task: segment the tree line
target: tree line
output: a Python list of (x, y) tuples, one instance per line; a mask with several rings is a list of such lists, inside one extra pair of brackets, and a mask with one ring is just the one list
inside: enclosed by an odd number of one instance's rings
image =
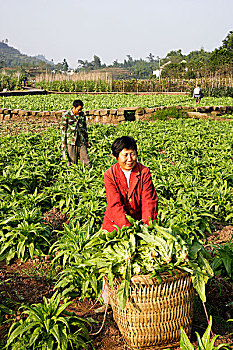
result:
[(107, 67), (105, 64), (102, 64), (100, 58), (95, 55), (93, 61), (82, 60), (78, 59), (78, 65), (75, 72), (95, 70), (110, 68), (120, 68), (128, 71), (132, 78), (151, 78), (154, 76), (160, 76), (164, 78), (180, 78), (191, 79), (200, 78), (204, 76), (208, 76), (214, 73), (219, 73), (222, 75), (232, 74), (233, 70), (233, 31), (230, 31), (226, 37), (222, 42), (222, 45), (211, 52), (206, 52), (203, 47), (199, 50), (192, 51), (186, 55), (183, 54), (181, 49), (177, 50), (173, 50), (167, 53), (166, 57), (162, 58), (156, 57), (151, 53), (144, 59), (133, 59), (131, 55), (127, 55), (122, 64), (116, 59), (112, 64)]
[[(204, 48), (192, 51), (186, 55), (182, 53), (182, 49), (169, 51), (164, 58), (156, 57), (151, 53), (144, 59), (134, 59), (129, 53), (122, 63), (115, 59), (112, 64), (108, 65), (102, 63), (100, 58), (95, 54), (92, 61), (77, 59), (77, 66), (74, 71), (79, 72), (83, 71), (88, 72), (95, 70), (111, 70), (119, 75), (115, 78), (119, 78), (149, 79), (154, 77), (169, 78), (177, 78), (192, 79), (210, 76), (217, 73), (223, 76), (232, 74), (233, 70), (233, 31), (229, 31), (225, 39), (223, 39), (221, 46), (210, 52), (205, 51)], [(71, 69), (65, 57), (63, 61), (56, 64), (52, 61), (40, 60), (38, 56), (33, 58), (24, 55), (20, 55), (19, 51), (13, 48), (9, 48), (6, 43), (0, 43), (0, 68), (17, 66), (21, 67), (40, 67), (40, 69), (48, 70), (56, 72), (67, 72)]]

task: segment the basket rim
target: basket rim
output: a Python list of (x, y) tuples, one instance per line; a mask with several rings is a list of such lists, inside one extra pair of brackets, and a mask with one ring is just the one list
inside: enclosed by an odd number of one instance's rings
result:
[[(183, 277), (184, 278), (190, 277), (191, 279), (191, 274), (187, 271), (175, 269), (176, 273), (172, 273), (174, 274), (172, 275), (168, 272), (167, 271), (160, 273), (161, 282), (155, 277), (151, 277), (151, 274), (143, 275), (135, 275), (131, 277), (130, 285), (132, 286), (136, 284), (145, 285), (160, 285), (164, 283), (169, 283), (169, 282), (177, 280)], [(113, 283), (117, 285), (120, 284), (122, 280), (121, 276), (117, 277), (116, 276)], [(108, 278), (106, 275), (103, 277), (107, 283), (109, 283)]]

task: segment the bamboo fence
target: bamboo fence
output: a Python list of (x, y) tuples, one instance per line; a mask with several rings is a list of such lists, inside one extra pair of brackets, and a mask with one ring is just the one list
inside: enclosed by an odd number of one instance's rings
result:
[(93, 81), (102, 80), (110, 83), (112, 80), (112, 73), (108, 72), (87, 72), (89, 73), (83, 72), (78, 72), (80, 73), (75, 73), (71, 74), (67, 73), (44, 73), (40, 74), (35, 77), (35, 82), (48, 81), (50, 82), (55, 81), (62, 81), (66, 80), (77, 81), (81, 80), (82, 81)]

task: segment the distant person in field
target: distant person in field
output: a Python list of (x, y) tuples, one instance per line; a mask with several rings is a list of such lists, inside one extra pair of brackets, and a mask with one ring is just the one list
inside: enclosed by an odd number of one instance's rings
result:
[(195, 98), (196, 102), (196, 103), (200, 103), (202, 96), (203, 98), (203, 93), (201, 87), (198, 85), (194, 88), (193, 93), (193, 97)]
[(23, 80), (23, 85), (24, 87), (27, 86), (27, 77), (25, 76)]
[(83, 111), (83, 102), (80, 100), (75, 100), (73, 103), (73, 107), (67, 112), (64, 113), (61, 119), (60, 127), (61, 133), (62, 150), (63, 154), (63, 159), (68, 161), (67, 165), (70, 167), (71, 163), (78, 164), (78, 159), (80, 159), (81, 164), (91, 167), (90, 159), (89, 157), (87, 148), (89, 147), (87, 127), (86, 121), (86, 117)]

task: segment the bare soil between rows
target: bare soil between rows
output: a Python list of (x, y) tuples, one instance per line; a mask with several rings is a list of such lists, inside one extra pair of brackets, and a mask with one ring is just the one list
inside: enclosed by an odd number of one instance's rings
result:
[[(14, 310), (14, 315), (6, 315), (6, 321), (12, 320), (8, 323), (3, 323), (0, 327), (0, 340), (3, 340), (7, 333), (9, 327), (13, 320), (19, 320), (21, 312), (17, 309), (23, 304), (29, 305), (43, 302), (43, 297), (50, 298), (53, 293), (53, 283), (48, 277), (48, 272), (51, 267), (50, 257), (48, 256), (43, 259), (35, 258), (22, 264), (18, 258), (11, 264), (6, 266), (5, 262), (0, 262), (0, 280), (3, 284), (0, 287), (0, 292), (3, 291), (0, 295), (0, 304), (6, 297), (13, 301), (12, 306)], [(233, 283), (229, 279), (225, 279), (220, 276), (215, 276), (206, 286), (207, 301), (206, 304), (208, 315), (212, 315), (213, 319), (213, 333), (220, 335), (216, 340), (215, 345), (226, 343), (230, 349), (233, 342), (233, 323), (225, 321), (233, 318)], [(112, 309), (108, 310), (106, 319), (103, 328), (99, 334), (91, 337), (95, 348), (99, 350), (119, 350), (128, 349), (123, 339), (113, 318)], [(78, 298), (74, 298), (69, 310), (80, 316), (86, 317), (92, 317), (97, 323), (93, 324), (92, 333), (97, 333), (103, 323), (104, 313), (96, 314), (93, 310), (101, 306), (98, 302), (86, 315), (84, 315), (96, 301), (90, 298), (86, 298), (82, 301)], [(193, 345), (197, 346), (195, 331), (202, 335), (207, 327), (207, 321), (203, 306), (198, 297), (195, 298), (191, 340)], [(212, 234), (207, 234), (205, 243), (208, 247), (209, 243), (220, 244), (231, 241), (233, 234), (233, 226), (225, 226), (221, 224), (216, 224)], [(58, 227), (61, 226), (65, 219), (63, 214), (54, 209), (47, 213), (47, 220), (53, 225)], [(181, 349), (177, 346), (176, 350)]]
[[(30, 132), (31, 133), (39, 133), (43, 132), (49, 128), (53, 127), (59, 129), (60, 123), (60, 118), (55, 116), (40, 117), (38, 116), (19, 116), (6, 120), (2, 120), (2, 132), (0, 129), (0, 136), (11, 136), (16, 135), (20, 133)], [(194, 117), (194, 116), (188, 118), (192, 119), (213, 120), (221, 122), (231, 122), (233, 119), (227, 118), (223, 116), (219, 117), (220, 116), (208, 116), (205, 114), (199, 113), (199, 115)], [(156, 121), (151, 117), (146, 116), (146, 117), (141, 120), (145, 121)], [(173, 118), (168, 117), (168, 120), (172, 120)]]

